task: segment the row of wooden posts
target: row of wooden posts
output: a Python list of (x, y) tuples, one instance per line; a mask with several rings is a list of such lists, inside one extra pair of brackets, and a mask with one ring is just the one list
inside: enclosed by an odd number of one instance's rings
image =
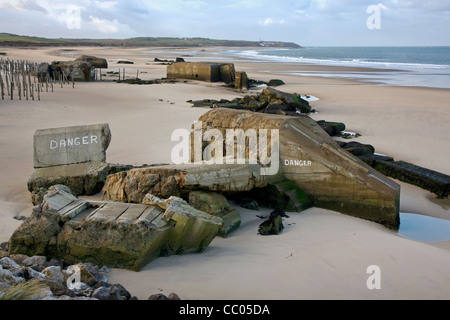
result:
[[(54, 92), (55, 86), (60, 86), (62, 89), (65, 84), (70, 84), (68, 77), (63, 73), (53, 73), (51, 78), (48, 72), (45, 77), (38, 77), (38, 64), (36, 63), (23, 60), (13, 60), (0, 58), (0, 91), (2, 101), (7, 97), (12, 100), (16, 97), (19, 101), (23, 98), (27, 100), (32, 99), (33, 101), (37, 98), (38, 102), (39, 101), (43, 92)], [(75, 88), (75, 84), (72, 79), (72, 87)]]
[[(23, 60), (13, 60), (0, 58), (0, 92), (2, 100), (8, 99), (12, 100), (16, 99), (20, 100), (24, 99), (28, 100), (30, 99), (34, 101), (36, 98), (39, 102), (41, 98), (41, 93), (50, 91), (54, 93), (54, 88), (59, 85), (62, 89), (65, 84), (72, 84), (72, 88), (75, 88), (75, 83), (73, 79), (70, 82), (68, 77), (62, 72), (55, 72), (51, 75), (46, 73), (45, 77), (38, 77), (38, 64), (36, 63)], [(124, 67), (122, 71), (120, 68), (118, 74), (119, 80), (125, 80), (126, 76), (126, 70)], [(102, 70), (98, 68), (99, 72), (99, 76), (97, 78), (97, 71), (95, 74), (95, 78), (102, 81)], [(137, 70), (136, 78), (139, 78), (139, 70)]]

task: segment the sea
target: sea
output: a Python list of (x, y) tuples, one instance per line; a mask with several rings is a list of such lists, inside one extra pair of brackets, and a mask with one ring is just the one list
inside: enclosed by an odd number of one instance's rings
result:
[(311, 76), (334, 77), (354, 79), (376, 83), (381, 85), (412, 86), (439, 88), (450, 88), (450, 46), (433, 46), (431, 47), (307, 47), (295, 49), (275, 49), (271, 48), (240, 50), (230, 50), (225, 53), (229, 55), (252, 59), (284, 63), (290, 63), (367, 68), (384, 70), (362, 71), (355, 70), (337, 71), (324, 71), (304, 72), (294, 71), (288, 74), (296, 74), (302, 76)]

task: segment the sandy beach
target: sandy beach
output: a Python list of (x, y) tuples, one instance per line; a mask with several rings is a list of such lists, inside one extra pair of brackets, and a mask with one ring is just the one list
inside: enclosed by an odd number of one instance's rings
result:
[[(312, 208), (300, 213), (289, 213), (290, 217), (284, 221), (286, 228), (280, 236), (263, 237), (256, 234), (261, 220), (255, 215), (268, 215), (270, 208), (255, 212), (235, 206), (242, 215), (242, 226), (227, 239), (216, 237), (204, 253), (156, 259), (139, 272), (115, 269), (108, 275), (109, 283), (120, 283), (139, 299), (147, 299), (151, 294), (176, 292), (181, 299), (204, 300), (230, 300), (371, 299), (450, 299), (450, 241), (428, 243), (405, 238), (381, 225), (327, 210)], [(223, 83), (209, 83), (193, 81), (143, 86), (115, 83), (112, 77), (103, 77), (104, 81), (71, 84), (42, 95), (40, 101), (0, 100), (0, 169), (2, 180), (0, 187), (0, 243), (7, 241), (20, 223), (14, 216), (29, 216), (32, 210), (31, 197), (27, 189), (27, 181), (33, 169), (33, 134), (39, 129), (102, 123), (109, 123), (113, 140), (107, 152), (107, 162), (134, 165), (170, 163), (171, 150), (175, 143), (170, 141), (171, 133), (178, 128), (188, 128), (209, 109), (193, 108), (187, 100), (212, 99), (231, 99), (246, 95), (223, 87)], [(234, 63), (237, 71), (246, 71), (250, 78), (258, 80), (281, 79), (287, 84), (277, 89), (287, 92), (313, 95), (321, 100), (310, 103), (319, 112), (310, 116), (315, 120), (339, 121), (346, 124), (348, 131), (360, 133), (359, 142), (372, 144), (377, 152), (449, 175), (450, 89), (385, 86), (348, 79), (297, 76), (293, 72), (337, 70), (341, 67), (279, 63), (224, 56), (225, 48), (207, 48), (191, 58), (187, 49), (185, 59), (206, 60), (210, 57)], [(107, 58), (110, 72), (125, 68), (127, 76), (134, 77), (139, 69), (141, 79), (159, 79), (166, 76), (166, 66), (154, 63), (154, 58), (173, 59), (181, 54), (163, 49), (133, 48), (34, 48), (30, 49), (0, 48), (11, 59), (44, 62), (74, 59), (83, 53)], [(401, 212), (420, 214), (450, 221), (450, 199), (437, 200), (435, 195), (425, 190), (397, 181), (401, 186)], [(369, 290), (365, 284), (369, 276), (367, 269), (371, 264), (381, 267), (381, 290)], [(132, 60), (134, 65), (117, 65), (117, 59)], [(369, 71), (360, 67), (361, 72)]]

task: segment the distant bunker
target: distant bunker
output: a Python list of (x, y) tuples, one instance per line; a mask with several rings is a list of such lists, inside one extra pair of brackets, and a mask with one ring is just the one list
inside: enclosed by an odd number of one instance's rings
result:
[(175, 79), (177, 78), (181, 79), (196, 80), (210, 82), (223, 82), (227, 83), (235, 81), (235, 71), (234, 64), (227, 63), (223, 64), (207, 62), (200, 62), (196, 63), (188, 62), (177, 62), (167, 67), (167, 78)]

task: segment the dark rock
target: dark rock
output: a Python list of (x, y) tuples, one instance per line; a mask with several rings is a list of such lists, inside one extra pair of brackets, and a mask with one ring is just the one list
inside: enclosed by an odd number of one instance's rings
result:
[(120, 60), (116, 63), (121, 64), (134, 64), (134, 62), (125, 60)]
[(360, 157), (358, 156), (373, 155), (375, 152), (375, 148), (371, 145), (366, 144), (362, 144), (358, 142), (353, 141), (348, 143), (342, 142), (337, 142), (340, 147), (353, 154), (354, 155)]
[(376, 167), (375, 166), (378, 161), (394, 161), (394, 158), (389, 156), (380, 155), (372, 154), (368, 154), (366, 155), (358, 156), (359, 160), (360, 159), (372, 167)]
[(178, 295), (174, 293), (170, 293), (168, 297), (170, 301), (171, 300), (179, 300), (177, 301), (181, 300), (179, 296)]
[(101, 287), (96, 289), (92, 294), (92, 298), (95, 298), (99, 300), (106, 301), (112, 301), (110, 300), (116, 301), (123, 300), (121, 296), (118, 288), (114, 286), (112, 286), (108, 288), (106, 287)]
[(302, 99), (300, 95), (287, 93), (277, 90), (271, 87), (268, 87), (263, 90), (262, 94), (266, 96), (270, 103), (277, 103), (271, 101), (280, 101), (289, 105), (294, 108), (294, 112), (298, 109), (301, 113), (311, 113), (311, 107), (308, 101)]
[(155, 295), (151, 295), (148, 299), (149, 300), (171, 300), (168, 297), (162, 294), (153, 294)]
[(52, 292), (53, 295), (58, 297), (60, 296), (64, 296), (75, 297), (76, 295), (73, 291), (69, 289), (65, 286), (52, 281), (46, 280), (41, 280), (48, 286)]
[(285, 217), (289, 218), (283, 210), (279, 209), (275, 209), (270, 215), (269, 219), (265, 221), (259, 226), (258, 233), (260, 235), (279, 235), (284, 228), (284, 226), (282, 222), (282, 218)]
[(118, 291), (120, 296), (125, 300), (129, 300), (133, 297), (132, 296), (121, 284), (115, 284), (111, 286), (113, 287)]
[(183, 58), (179, 57), (177, 57), (175, 61), (176, 63), (185, 62), (185, 60)]
[(425, 168), (421, 167), (402, 161), (395, 162), (393, 161), (375, 161), (375, 169), (385, 175), (416, 186), (434, 193), (440, 198), (446, 198), (450, 193), (450, 176)]
[(282, 80), (278, 79), (271, 79), (267, 84), (267, 86), (273, 87), (278, 86), (285, 85), (285, 84)]
[(317, 121), (317, 122), (321, 127), (324, 130), (331, 136), (338, 136), (341, 132), (345, 130), (346, 128), (345, 124), (337, 122), (329, 122), (322, 120)]
[(0, 249), (6, 251), (8, 251), (8, 242), (4, 242), (0, 244)]
[(259, 211), (259, 209), (258, 202), (252, 199), (248, 198), (244, 198), (236, 201), (237, 205), (246, 209), (257, 211)]

